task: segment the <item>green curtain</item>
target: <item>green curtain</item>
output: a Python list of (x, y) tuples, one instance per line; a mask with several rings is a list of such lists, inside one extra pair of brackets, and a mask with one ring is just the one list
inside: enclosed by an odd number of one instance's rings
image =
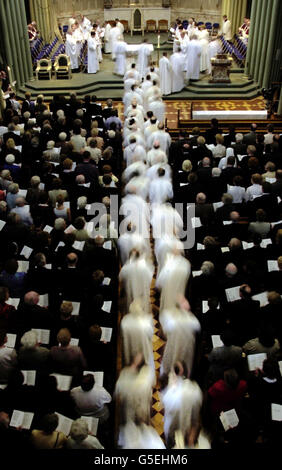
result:
[(38, 29), (43, 39), (46, 43), (50, 43), (54, 38), (55, 34), (61, 40), (53, 3), (53, 0), (29, 0), (30, 5), (30, 9), (32, 21), (36, 21)]

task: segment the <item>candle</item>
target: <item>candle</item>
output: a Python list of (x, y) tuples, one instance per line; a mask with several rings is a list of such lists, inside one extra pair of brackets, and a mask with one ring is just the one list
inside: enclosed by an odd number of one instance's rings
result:
[(12, 81), (13, 83), (12, 76), (12, 72), (10, 67), (8, 65), (7, 68), (9, 81), (9, 85), (12, 86)]
[(160, 35), (158, 35), (158, 42), (157, 47), (160, 48)]

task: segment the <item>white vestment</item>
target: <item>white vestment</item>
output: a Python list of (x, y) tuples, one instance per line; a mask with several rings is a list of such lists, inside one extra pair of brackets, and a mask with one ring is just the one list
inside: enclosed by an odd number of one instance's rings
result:
[(174, 365), (177, 361), (184, 362), (186, 365), (189, 376), (192, 370), (194, 357), (195, 343), (195, 336), (201, 329), (199, 321), (193, 313), (185, 310), (175, 308), (170, 310), (164, 310), (161, 314), (159, 319), (163, 332), (167, 339), (161, 365), (161, 374), (168, 374), (173, 369)]
[(169, 383), (168, 385), (162, 394), (162, 401), (164, 405), (165, 412), (164, 413), (164, 431), (166, 439), (170, 438), (174, 438), (174, 434), (176, 430), (180, 430), (183, 433), (184, 437), (191, 428), (191, 421), (194, 420), (199, 421), (201, 408), (203, 399), (202, 391), (197, 383), (190, 380), (175, 376), (175, 374), (171, 372)]
[(209, 64), (208, 52), (209, 38), (209, 34), (207, 30), (206, 29), (201, 31), (200, 32), (199, 39), (201, 46), (202, 50), (201, 51), (200, 70), (203, 71), (208, 70)]
[(125, 426), (121, 426), (119, 435), (118, 444), (122, 449), (165, 449), (165, 446), (161, 438), (157, 432), (153, 427), (148, 425), (144, 423), (137, 425), (132, 422), (128, 422)]
[(83, 35), (84, 40), (87, 40), (90, 32), (92, 28), (92, 26), (91, 21), (87, 18), (85, 16), (81, 24), (80, 25), (81, 30)]
[(112, 28), (110, 24), (111, 23), (107, 23), (105, 27), (104, 36), (104, 52), (106, 53), (110, 53), (112, 52), (111, 48), (110, 33), (110, 32)]
[(137, 176), (131, 179), (127, 184), (124, 189), (125, 193), (127, 193), (134, 184), (136, 194), (146, 201), (149, 193), (150, 179), (143, 175), (141, 176)]
[(140, 300), (141, 307), (145, 312), (150, 312), (150, 288), (154, 270), (152, 265), (143, 257), (138, 259), (134, 259), (130, 258), (129, 260), (121, 269), (119, 276), (125, 287), (128, 309), (133, 300)]
[(143, 146), (137, 144), (137, 141), (136, 143), (132, 143), (127, 146), (124, 150), (124, 159), (126, 162), (126, 166), (130, 165), (135, 161), (146, 161), (146, 154), (145, 150)]
[(208, 70), (210, 74), (212, 70), (211, 62), (211, 59), (217, 55), (220, 52), (221, 48), (220, 42), (218, 40), (214, 40), (209, 43), (208, 50)]
[(160, 177), (153, 180), (150, 185), (149, 194), (149, 199), (151, 204), (162, 204), (166, 202), (168, 200), (173, 198), (173, 190), (171, 182), (163, 177)]
[(183, 230), (183, 221), (179, 213), (169, 204), (164, 204), (160, 206), (156, 205), (152, 206), (151, 211), (152, 209), (151, 223), (153, 230), (153, 236), (156, 240), (156, 238), (162, 238), (164, 235), (173, 236), (177, 234)]
[(119, 75), (124, 76), (124, 75), (126, 68), (126, 58), (127, 44), (123, 41), (116, 41), (118, 42), (114, 45), (113, 52), (115, 56), (115, 63), (114, 72)]
[[(125, 215), (126, 219), (122, 221), (120, 229), (122, 232), (122, 228), (127, 226), (130, 222), (134, 224), (136, 228), (136, 232), (143, 236), (145, 239), (149, 239), (149, 231), (150, 211), (148, 206), (141, 197), (134, 194), (127, 194), (122, 200), (122, 204), (120, 208), (120, 215)], [(133, 189), (134, 191), (134, 185), (132, 185)]]
[(155, 239), (155, 245), (154, 249), (157, 262), (158, 266), (158, 271), (159, 273), (162, 269), (165, 263), (167, 255), (173, 251), (175, 249), (180, 250), (180, 252), (184, 253), (184, 247), (183, 242), (181, 242), (176, 236), (170, 235), (166, 235), (166, 233), (163, 237)]
[(148, 44), (144, 43), (143, 43), (138, 50), (138, 54), (137, 67), (141, 78), (145, 77), (146, 71), (147, 66), (148, 68), (149, 57), (151, 52)]
[(78, 58), (78, 52), (76, 39), (74, 35), (72, 34), (67, 33), (66, 36), (65, 49), (66, 53), (70, 58), (71, 69), (76, 69), (79, 67)]
[(120, 324), (123, 342), (123, 350), (125, 362), (126, 365), (131, 364), (135, 356), (139, 353), (143, 355), (145, 363), (151, 367), (154, 374), (155, 370), (155, 366), (154, 363), (152, 339), (154, 332), (153, 316), (145, 312), (137, 313), (132, 312), (123, 317)]
[(133, 173), (138, 172), (139, 175), (146, 175), (149, 177), (149, 175), (147, 175), (147, 172), (148, 167), (144, 162), (138, 161), (134, 161), (124, 170), (123, 175), (123, 179), (126, 183), (127, 182), (132, 178)]
[(232, 29), (230, 20), (227, 20), (223, 22), (222, 29), (222, 33), (224, 37), (225, 40), (230, 41), (232, 40)]
[(178, 301), (180, 296), (185, 296), (186, 287), (189, 277), (191, 270), (190, 262), (181, 255), (168, 254), (166, 260), (162, 269), (160, 272), (156, 281), (156, 287), (161, 291), (160, 308), (160, 312), (166, 309), (170, 309), (175, 307)]
[(120, 30), (117, 26), (112, 28), (111, 29), (109, 33), (109, 37), (110, 49), (112, 53), (112, 59), (116, 58), (115, 57), (114, 52), (114, 47), (117, 42), (120, 35), (121, 35)]
[(98, 56), (97, 52), (98, 44), (95, 38), (90, 36), (88, 40), (88, 73), (96, 73), (99, 69), (99, 65)]
[(122, 35), (124, 31), (124, 27), (122, 23), (118, 21), (116, 24), (117, 28), (118, 27), (120, 31), (120, 35)]
[(160, 85), (161, 91), (163, 95), (167, 95), (171, 94), (171, 89), (172, 85), (171, 84), (171, 65), (169, 59), (164, 56), (160, 59), (159, 63), (160, 73)]
[(143, 101), (140, 95), (135, 91), (130, 90), (123, 96), (123, 100), (125, 112), (129, 106), (130, 106), (133, 99), (136, 99), (137, 103), (141, 105), (143, 104)]
[(160, 97), (160, 99), (155, 99), (154, 97), (150, 97), (152, 98), (149, 98), (147, 108), (148, 106), (148, 110), (152, 111), (154, 115), (158, 120), (159, 121), (164, 122), (165, 120), (165, 104)]
[(131, 251), (134, 249), (138, 250), (144, 256), (149, 259), (151, 250), (150, 249), (149, 239), (144, 239), (140, 234), (133, 232), (126, 232), (119, 236), (117, 243), (119, 249), (121, 264), (123, 265), (127, 262), (130, 256)]
[(165, 163), (156, 163), (156, 164), (147, 169), (146, 174), (147, 176), (151, 181), (158, 177), (158, 169), (160, 168), (164, 168), (165, 170), (165, 175), (162, 177), (170, 180), (171, 180), (171, 176), (172, 172), (170, 165)]
[(153, 166), (158, 163), (162, 163), (166, 164), (168, 160), (167, 161), (167, 156), (163, 150), (159, 148), (155, 148), (153, 147), (152, 149), (148, 151), (147, 156), (147, 163), (149, 166)]
[(198, 80), (200, 75), (200, 71), (201, 49), (201, 45), (199, 41), (194, 39), (190, 41), (187, 48), (186, 63), (187, 72), (186, 73), (186, 77), (187, 79)]
[(155, 141), (159, 141), (160, 145), (160, 148), (165, 152), (168, 157), (169, 153), (169, 149), (171, 144), (171, 138), (168, 132), (167, 132), (163, 130), (158, 130), (154, 132), (153, 132), (148, 138), (146, 143), (148, 148), (152, 148), (154, 144)]
[(182, 90), (184, 87), (184, 67), (185, 57), (183, 53), (181, 52), (175, 52), (170, 58), (171, 65), (172, 71), (172, 93), (178, 92)]

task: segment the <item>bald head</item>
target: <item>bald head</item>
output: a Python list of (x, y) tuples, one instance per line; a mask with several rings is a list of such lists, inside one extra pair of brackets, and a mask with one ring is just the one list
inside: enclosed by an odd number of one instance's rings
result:
[(230, 263), (226, 266), (225, 270), (225, 274), (226, 272), (227, 277), (233, 277), (237, 274), (238, 270), (236, 266), (234, 265), (236, 264)]
[(28, 305), (34, 305), (38, 304), (39, 300), (39, 295), (38, 293), (34, 291), (29, 291), (31, 292), (27, 292), (24, 297), (24, 302)]
[(78, 258), (76, 254), (72, 252), (67, 255), (67, 262), (69, 266), (75, 266), (77, 262)]

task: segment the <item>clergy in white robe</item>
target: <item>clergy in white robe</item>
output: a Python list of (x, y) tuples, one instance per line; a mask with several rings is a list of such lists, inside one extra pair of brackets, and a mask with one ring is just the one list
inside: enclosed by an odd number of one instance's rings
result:
[[(136, 172), (140, 175), (145, 175), (149, 177), (147, 174), (148, 167), (146, 163), (143, 161), (135, 160), (135, 158), (132, 158), (133, 162), (124, 170), (122, 177), (124, 182), (127, 183), (133, 176)], [(152, 176), (151, 179), (153, 179)]]
[(110, 23), (107, 22), (105, 26), (104, 35), (104, 53), (107, 54), (112, 52), (111, 48), (110, 33), (110, 32), (112, 28), (110, 24)]
[(146, 74), (146, 68), (148, 67), (149, 59), (151, 53), (149, 45), (148, 45), (146, 40), (144, 40), (144, 41), (140, 46), (138, 50), (138, 58), (137, 65), (139, 73), (141, 78), (144, 78)]
[(199, 41), (194, 34), (191, 38), (191, 40), (188, 44), (187, 48), (186, 63), (186, 77), (187, 79), (198, 80), (200, 75), (200, 71), (201, 49), (201, 45)]
[(165, 131), (165, 127), (163, 122), (159, 122), (158, 126), (158, 130), (155, 131), (150, 134), (146, 142), (149, 148), (152, 148), (155, 141), (157, 141), (160, 143), (160, 147), (167, 155), (168, 157), (169, 153), (169, 149), (171, 144), (171, 138), (168, 132)]
[(155, 239), (164, 237), (165, 235), (172, 236), (179, 235), (183, 229), (183, 221), (181, 216), (176, 209), (175, 209), (169, 204), (164, 204), (159, 206), (152, 206), (151, 211), (151, 223), (153, 231), (152, 234)]
[(98, 53), (97, 48), (98, 50), (98, 44), (96, 38), (96, 32), (92, 31), (87, 43), (88, 47), (88, 73), (95, 73), (100, 70), (99, 69)]
[(200, 29), (198, 38), (201, 45), (201, 52), (200, 67), (200, 71), (203, 72), (207, 70), (209, 65), (208, 53), (209, 37), (209, 33), (207, 29), (203, 27)]
[(170, 165), (165, 163), (159, 163), (159, 162), (148, 168), (147, 166), (146, 176), (152, 181), (156, 178), (158, 178), (158, 170), (159, 168), (163, 168), (165, 169), (165, 173), (164, 178), (165, 178), (171, 181), (172, 177), (172, 171)]
[(154, 270), (152, 265), (143, 255), (142, 257), (138, 251), (133, 250), (128, 262), (123, 265), (120, 272), (119, 277), (125, 289), (128, 309), (134, 299), (139, 299), (142, 309), (147, 312), (151, 312), (150, 303), (150, 288)]
[(119, 19), (114, 20), (116, 21), (116, 26), (120, 29), (120, 33), (122, 36), (124, 32), (124, 28), (123, 24), (119, 21)]
[(154, 324), (152, 315), (142, 310), (139, 300), (135, 299), (131, 304), (129, 308), (129, 313), (123, 317), (120, 324), (122, 336), (123, 351), (125, 363), (127, 365), (131, 364), (135, 356), (139, 353), (143, 355), (145, 364), (149, 365), (152, 369), (153, 374), (155, 370), (152, 339), (154, 332)]
[(133, 72), (133, 76), (136, 81), (140, 81), (140, 75), (136, 68), (136, 64), (134, 63), (132, 63), (130, 67), (125, 74), (124, 79), (125, 81), (128, 77), (130, 73), (131, 75)]
[(172, 75), (171, 65), (166, 52), (164, 52), (162, 57), (159, 62), (160, 76), (160, 88), (163, 95), (167, 95), (171, 94), (171, 73)]
[(165, 263), (168, 254), (173, 252), (175, 250), (179, 250), (180, 254), (184, 254), (184, 247), (183, 243), (177, 237), (175, 233), (170, 235), (164, 234), (164, 236), (160, 238), (155, 239), (154, 249), (158, 267), (158, 273), (161, 271)]
[(158, 121), (163, 122), (165, 121), (165, 104), (162, 99), (158, 91), (156, 91), (153, 96), (148, 99), (148, 104), (147, 106), (148, 110), (152, 111), (154, 115), (157, 119)]
[[(190, 262), (177, 252), (180, 250), (175, 250), (170, 254), (168, 254), (163, 267), (158, 276), (156, 283), (156, 287), (161, 291), (160, 308), (160, 312), (166, 309), (170, 309), (175, 307), (179, 300), (179, 296), (185, 296), (186, 286), (190, 275), (191, 269)], [(166, 233), (165, 227), (161, 232)]]
[(212, 71), (211, 59), (214, 57), (216, 57), (216, 55), (220, 53), (221, 49), (221, 45), (219, 40), (218, 39), (214, 39), (209, 43), (208, 50), (208, 71), (210, 75)]
[(149, 151), (147, 153), (147, 164), (150, 166), (152, 166), (156, 164), (157, 163), (165, 163), (165, 165), (168, 161), (167, 156), (164, 151), (160, 148), (160, 142), (155, 140), (153, 146), (153, 148)]
[(128, 194), (122, 199), (122, 203), (120, 209), (120, 215), (124, 215), (125, 219), (121, 222), (120, 227), (120, 231), (124, 230), (125, 227), (127, 227), (128, 223), (132, 223), (136, 228), (136, 233), (140, 234), (146, 239), (150, 239), (149, 232), (150, 213), (149, 206), (145, 202), (140, 196), (136, 195), (136, 187), (132, 184), (128, 188)]
[(229, 20), (228, 19), (226, 15), (223, 16), (222, 33), (224, 37), (227, 41), (231, 41), (232, 39), (232, 30), (231, 21)]
[(173, 198), (173, 190), (172, 185), (170, 181), (164, 177), (165, 175), (165, 169), (160, 167), (158, 170), (158, 177), (151, 182), (149, 192), (149, 199), (151, 204), (162, 204)]
[(114, 51), (114, 47), (117, 41), (119, 36), (121, 35), (120, 30), (116, 25), (114, 22), (114, 27), (110, 29), (109, 35), (110, 49), (112, 53), (112, 59), (115, 59)]
[(71, 30), (70, 32), (66, 34), (65, 50), (70, 59), (71, 68), (72, 70), (77, 69), (78, 69), (79, 65), (78, 58), (77, 41), (74, 35)]
[(131, 251), (135, 249), (139, 252), (146, 258), (150, 259), (151, 254), (151, 250), (149, 240), (143, 237), (135, 231), (135, 226), (132, 224), (128, 224), (126, 232), (121, 234), (117, 242), (120, 256), (121, 264), (124, 265), (128, 260), (130, 256)]
[(119, 36), (117, 41), (114, 45), (113, 52), (115, 56), (115, 62), (114, 73), (121, 76), (124, 76), (126, 69), (126, 59), (127, 45), (125, 41), (123, 40), (121, 36)]
[(92, 27), (91, 21), (87, 18), (84, 16), (83, 15), (81, 21), (80, 26), (83, 36), (84, 40), (87, 40), (91, 31)]
[(193, 366), (196, 338), (196, 334), (200, 332), (201, 328), (198, 320), (192, 312), (178, 306), (170, 310), (164, 310), (161, 314), (159, 320), (164, 334), (166, 338), (166, 344), (161, 363), (160, 374), (169, 374), (173, 369), (174, 365), (178, 360), (185, 364), (190, 377)]
[(165, 446), (161, 438), (156, 430), (150, 425), (143, 423), (136, 424), (131, 421), (125, 425), (120, 427), (118, 442), (119, 447), (123, 449), (165, 449)]
[(175, 93), (181, 91), (184, 87), (184, 69), (185, 55), (181, 52), (181, 48), (178, 48), (176, 52), (175, 53), (171, 55), (170, 60), (172, 72), (172, 93)]
[(148, 197), (149, 192), (150, 180), (144, 175), (140, 175), (136, 172), (136, 176), (133, 177), (127, 184), (124, 189), (124, 190), (126, 194), (133, 184), (136, 189), (136, 194), (146, 201)]
[(169, 375), (169, 383), (162, 393), (162, 400), (164, 407), (164, 432), (167, 443), (169, 447), (174, 444), (174, 438), (176, 430), (180, 430), (185, 437), (193, 427), (196, 429), (200, 422), (200, 415), (203, 399), (203, 395), (199, 385), (195, 382), (178, 375), (177, 376), (174, 372)]
[(136, 92), (137, 85), (132, 85), (131, 90), (125, 93), (123, 97), (124, 108), (126, 112), (127, 108), (131, 105), (133, 99), (136, 99), (137, 103), (138, 104), (142, 105), (143, 104), (143, 100), (140, 95), (140, 94)]
[(118, 409), (121, 410), (122, 414), (121, 420), (126, 423), (137, 420), (148, 423), (149, 425), (150, 417), (150, 412), (152, 396), (152, 388), (155, 382), (155, 372), (153, 375), (151, 367), (145, 365), (141, 365), (143, 361), (143, 356), (139, 353), (134, 360), (131, 366), (125, 367), (122, 370), (116, 383), (114, 396), (118, 402)]

